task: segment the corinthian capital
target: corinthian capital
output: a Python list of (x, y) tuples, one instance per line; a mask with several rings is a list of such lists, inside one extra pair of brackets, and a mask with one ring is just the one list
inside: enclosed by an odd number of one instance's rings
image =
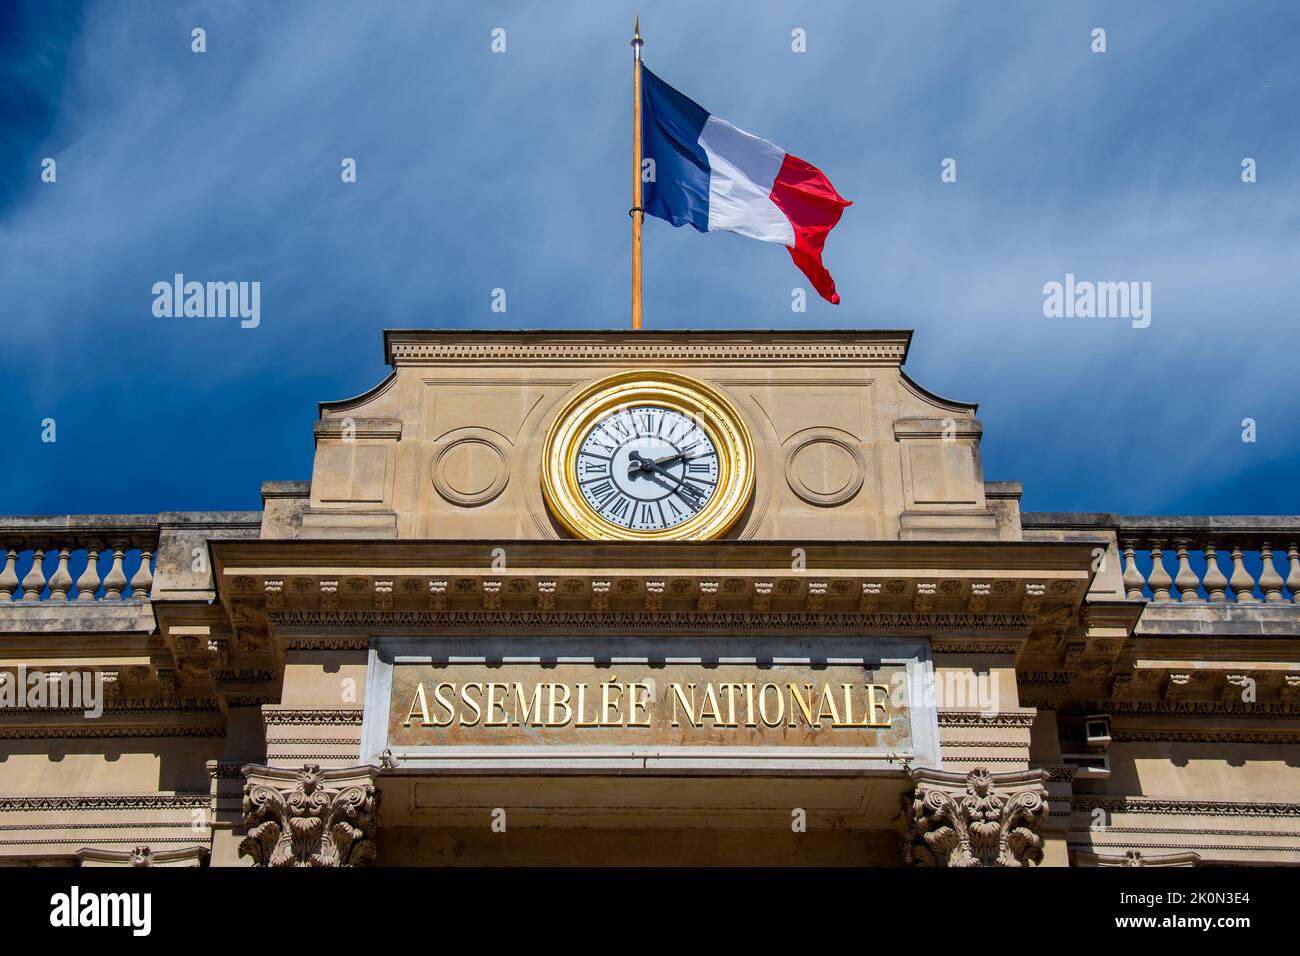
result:
[(925, 769), (911, 770), (914, 791), (903, 796), (903, 861), (913, 865), (965, 867), (996, 866), (1016, 867), (1042, 861), (1041, 837), (1036, 832), (1047, 815), (1045, 771), (1039, 770), (993, 773), (980, 766), (964, 774)]
[(316, 764), (306, 764), (299, 770), (251, 765), (241, 768), (246, 780), (242, 805), (247, 835), (239, 847), (239, 855), (252, 857), (255, 866), (285, 867), (304, 866), (337, 867), (362, 865), (374, 859), (377, 796), (374, 784), (375, 768), (367, 766), (323, 770)]

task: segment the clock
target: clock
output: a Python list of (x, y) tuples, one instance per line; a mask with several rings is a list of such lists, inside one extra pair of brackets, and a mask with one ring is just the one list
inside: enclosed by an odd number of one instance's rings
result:
[(732, 526), (750, 501), (754, 485), (753, 448), (745, 423), (727, 398), (703, 382), (670, 371), (648, 370), (618, 373), (584, 387), (561, 407), (543, 442), (542, 489), (549, 508), (558, 521), (577, 537), (610, 540), (699, 540), (719, 537)]

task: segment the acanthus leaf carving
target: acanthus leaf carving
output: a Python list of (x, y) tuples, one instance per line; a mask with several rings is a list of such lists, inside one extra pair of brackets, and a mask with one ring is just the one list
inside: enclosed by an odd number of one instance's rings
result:
[(374, 784), (374, 768), (367, 766), (322, 771), (318, 764), (306, 764), (299, 772), (249, 765), (242, 768), (246, 779), (242, 806), (247, 835), (239, 847), (239, 856), (250, 856), (257, 867), (336, 867), (364, 865), (375, 858), (376, 811), (378, 798)]
[(912, 769), (913, 793), (903, 795), (903, 860), (912, 865), (962, 867), (1016, 867), (1039, 863), (1042, 858), (1042, 840), (1037, 831), (1048, 815), (1044, 771), (1036, 770), (997, 774), (978, 766), (965, 775), (926, 769)]

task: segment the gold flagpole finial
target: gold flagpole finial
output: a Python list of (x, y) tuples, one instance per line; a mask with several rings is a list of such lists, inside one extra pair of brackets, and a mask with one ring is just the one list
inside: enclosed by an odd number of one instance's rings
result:
[(631, 42), (634, 45), (641, 45), (643, 41), (639, 33), (639, 12), (634, 19), (634, 34)]

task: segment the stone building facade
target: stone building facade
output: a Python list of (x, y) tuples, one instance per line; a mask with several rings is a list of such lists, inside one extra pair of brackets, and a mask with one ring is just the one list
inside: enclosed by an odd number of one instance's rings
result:
[[(1300, 521), (1298, 517), (1155, 517), (1021, 512), (1019, 483), (984, 479), (976, 406), (938, 397), (903, 373), (910, 332), (481, 332), (387, 331), (390, 376), (363, 396), (320, 405), (311, 480), (265, 482), (261, 512), (0, 517), (0, 863), (79, 866), (736, 863), (977, 866), (1300, 864)], [(674, 446), (672, 420), (697, 436)]]

